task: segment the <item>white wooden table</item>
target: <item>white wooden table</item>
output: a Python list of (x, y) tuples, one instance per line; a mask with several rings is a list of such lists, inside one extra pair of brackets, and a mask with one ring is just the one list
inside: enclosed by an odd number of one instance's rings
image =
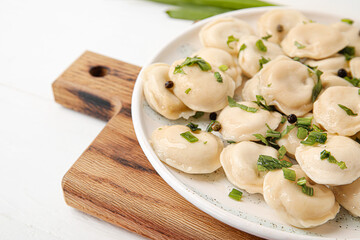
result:
[[(56, 1), (36, 0), (26, 1), (0, 0), (0, 171), (0, 239), (47, 239), (64, 239), (71, 240), (88, 239), (142, 239), (142, 237), (82, 213), (67, 206), (62, 198), (61, 179), (65, 173), (105, 125), (105, 122), (65, 109), (54, 102), (51, 89), (51, 82), (59, 75), (86, 49), (141, 66), (165, 43), (188, 27), (192, 22), (168, 18), (164, 12), (168, 6), (140, 0), (60, 0)], [(334, 13), (350, 18), (359, 18), (360, 0), (274, 0), (275, 3)]]

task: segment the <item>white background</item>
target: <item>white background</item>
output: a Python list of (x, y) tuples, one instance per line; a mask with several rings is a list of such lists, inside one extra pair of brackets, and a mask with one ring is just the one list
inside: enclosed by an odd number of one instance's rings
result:
[[(116, 227), (66, 206), (62, 196), (61, 179), (70, 167), (102, 129), (106, 123), (64, 108), (54, 103), (50, 84), (86, 49), (141, 66), (164, 44), (192, 24), (191, 21), (170, 19), (164, 12), (169, 6), (141, 0), (60, 0), (56, 1), (36, 0), (0, 0), (0, 188), (0, 239), (47, 239), (90, 239), (143, 239), (137, 235)], [(359, 19), (360, 1), (354, 0), (273, 0), (274, 3), (337, 14), (348, 18)]]

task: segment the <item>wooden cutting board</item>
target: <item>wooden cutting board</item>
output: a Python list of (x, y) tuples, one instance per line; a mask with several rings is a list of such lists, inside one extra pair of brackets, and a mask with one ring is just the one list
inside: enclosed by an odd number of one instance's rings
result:
[(137, 141), (134, 131), (131, 116), (131, 97), (134, 84), (141, 67), (123, 62), (90, 52), (84, 52), (53, 84), (53, 90), (56, 102), (66, 107), (103, 120), (109, 120), (106, 126), (65, 175), (62, 181), (62, 186), (66, 203), (70, 206), (108, 222), (152, 239), (259, 239), (259, 238), (233, 228), (219, 221), (199, 210), (176, 192), (159, 176), (145, 156)]

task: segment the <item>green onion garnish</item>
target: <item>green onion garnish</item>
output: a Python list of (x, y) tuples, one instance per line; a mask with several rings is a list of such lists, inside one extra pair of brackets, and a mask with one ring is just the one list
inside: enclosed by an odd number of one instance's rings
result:
[(269, 35), (262, 37), (263, 40), (267, 40), (273, 36), (269, 34)]
[(234, 99), (229, 96), (228, 97), (228, 102), (230, 107), (238, 107), (243, 110), (248, 112), (255, 113), (259, 110), (258, 109), (251, 107), (246, 106), (242, 104), (237, 103)]
[(288, 162), (284, 160), (279, 160), (270, 156), (264, 155), (260, 155), (257, 162), (258, 171), (264, 171), (271, 170), (280, 169), (284, 167), (287, 168), (292, 166), (292, 163)]
[(253, 136), (254, 136), (266, 145), (269, 146), (269, 142), (267, 140), (263, 135), (259, 134), (253, 134)]
[(242, 51), (247, 48), (246, 44), (242, 44), (239, 51)]
[(311, 117), (306, 117), (300, 118), (301, 117), (297, 118), (297, 126), (311, 126), (311, 123), (313, 118)]
[(328, 150), (327, 152), (325, 149), (320, 153), (320, 159), (322, 160), (327, 159), (329, 163), (334, 163), (338, 165), (342, 170), (347, 168), (346, 164), (344, 163), (346, 162), (340, 161), (340, 162), (336, 160), (336, 158), (332, 155), (331, 154)]
[(228, 36), (227, 43), (227, 44), (230, 49), (232, 49), (234, 48), (230, 46), (230, 43), (234, 42), (238, 42), (239, 40), (240, 39), (236, 38), (232, 35), (230, 36)]
[(207, 144), (207, 141), (205, 141), (204, 144)]
[(286, 119), (283, 115), (280, 123), (283, 124), (285, 123), (287, 119)]
[(355, 47), (351, 46), (348, 46), (346, 47), (340, 51), (339, 52), (339, 53), (344, 55), (346, 60), (348, 61), (352, 59), (354, 56), (355, 58)]
[(261, 39), (260, 39), (256, 42), (256, 46), (259, 50), (263, 52), (267, 52), (267, 47), (266, 47)]
[(280, 137), (281, 138), (285, 136), (287, 134), (293, 129), (296, 127), (293, 125), (289, 125), (286, 127), (287, 128), (283, 130)]
[(236, 142), (231, 140), (227, 140), (227, 143), (232, 144), (236, 143)]
[(275, 130), (272, 130), (267, 123), (265, 124), (268, 129), (266, 133), (266, 137), (275, 138), (280, 138), (281, 134), (281, 133)]
[(354, 21), (350, 19), (344, 18), (345, 19), (341, 19), (341, 21), (349, 24), (350, 25), (351, 25), (355, 22)]
[(352, 110), (341, 104), (338, 104), (339, 107), (344, 110), (347, 114), (347, 115), (352, 116), (357, 116), (358, 114), (353, 112)]
[(302, 139), (302, 140), (306, 138), (308, 134), (308, 130), (302, 127), (299, 127), (297, 133), (297, 137), (298, 139)]
[(296, 179), (296, 172), (294, 170), (282, 167), (284, 168), (282, 168), (283, 172), (284, 178), (291, 181), (295, 181)]
[(287, 151), (286, 147), (283, 145), (278, 149), (278, 159), (281, 159), (279, 160), (283, 159)]
[(298, 49), (302, 49), (306, 47), (306, 46), (296, 41), (295, 40), (294, 44)]
[(191, 143), (197, 142), (199, 139), (193, 135), (190, 131), (189, 131), (179, 134), (184, 138)]
[(352, 84), (352, 85), (356, 87), (360, 87), (360, 79), (356, 78), (352, 78), (346, 77), (343, 79), (345, 80)]
[(188, 94), (191, 90), (191, 88), (189, 88), (185, 90), (185, 93)]
[(315, 69), (315, 73), (317, 77), (317, 82), (314, 86), (312, 92), (312, 102), (315, 102), (322, 89), (322, 85), (320, 76), (324, 73), (323, 72), (319, 70)]
[(191, 122), (190, 123), (186, 125), (186, 126), (190, 128), (192, 132), (193, 131), (194, 133), (194, 131), (201, 130), (201, 128), (198, 128), (198, 124), (195, 124)]
[(213, 130), (215, 131), (219, 131), (221, 129), (221, 125), (218, 121), (214, 120), (212, 120), (206, 128), (206, 132), (212, 132)]
[(217, 82), (222, 83), (223, 83), (223, 80), (221, 74), (218, 72), (214, 72), (214, 75), (217, 81)]
[(309, 196), (313, 196), (314, 192), (313, 188), (311, 187), (306, 186), (306, 182), (307, 182), (305, 177), (301, 177), (303, 178), (299, 178), (297, 182), (297, 186), (298, 185), (302, 187), (302, 192), (307, 195)]
[(327, 133), (321, 132), (311, 131), (305, 141), (301, 141), (302, 144), (307, 145), (314, 145), (315, 143), (319, 143), (324, 144), (326, 142), (327, 138)]
[(196, 114), (191, 117), (195, 117), (193, 118), (197, 119), (203, 116), (204, 114), (204, 112), (198, 111), (195, 113)]
[(231, 192), (230, 192), (228, 196), (233, 199), (237, 201), (240, 201), (242, 197), (242, 194), (244, 194), (240, 191), (234, 188), (233, 188)]
[(268, 63), (268, 62), (272, 60), (269, 58), (267, 59), (262, 56), (261, 55), (261, 59), (259, 59), (260, 70), (259, 68), (260, 71), (262, 69), (264, 64)]
[(224, 71), (228, 70), (228, 66), (226, 65), (220, 65), (219, 68), (222, 72), (226, 72)]
[(175, 74), (180, 73), (185, 74), (185, 73), (182, 68), (185, 66), (191, 66), (195, 64), (197, 64), (200, 68), (203, 71), (207, 71), (212, 69), (210, 64), (200, 57), (194, 56), (196, 57), (190, 58), (192, 57), (187, 57), (183, 63), (181, 65), (177, 65), (173, 73)]
[(252, 101), (255, 103), (261, 108), (268, 111), (275, 111), (275, 106), (271, 105), (267, 105), (267, 104), (263, 96), (259, 95), (256, 95), (256, 97), (257, 101)]

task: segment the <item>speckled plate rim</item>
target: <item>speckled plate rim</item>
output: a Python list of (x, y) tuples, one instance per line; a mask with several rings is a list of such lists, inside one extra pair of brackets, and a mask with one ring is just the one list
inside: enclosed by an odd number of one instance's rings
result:
[[(158, 173), (171, 187), (188, 201), (204, 212), (221, 221), (235, 228), (263, 238), (280, 239), (334, 239), (330, 238), (302, 235), (294, 233), (286, 232), (259, 224), (242, 218), (232, 214), (212, 204), (192, 191), (189, 191), (188, 187), (173, 175), (165, 165), (164, 163), (159, 160), (146, 137), (143, 127), (144, 123), (141, 118), (141, 112), (143, 107), (142, 102), (142, 84), (140, 76), (141, 76), (143, 70), (149, 65), (160, 55), (165, 52), (178, 42), (178, 39), (182, 36), (188, 34), (195, 29), (216, 18), (225, 17), (243, 17), (254, 14), (258, 15), (272, 9), (282, 7), (258, 7), (260, 8), (244, 9), (230, 12), (219, 15), (197, 22), (172, 39), (149, 60), (145, 64), (140, 72), (135, 84), (132, 97), (132, 118), (136, 135), (140, 145), (146, 156), (152, 165)], [(341, 18), (341, 16), (305, 9), (296, 8), (298, 10), (306, 14), (328, 16)], [(283, 7), (289, 9), (294, 7)]]

